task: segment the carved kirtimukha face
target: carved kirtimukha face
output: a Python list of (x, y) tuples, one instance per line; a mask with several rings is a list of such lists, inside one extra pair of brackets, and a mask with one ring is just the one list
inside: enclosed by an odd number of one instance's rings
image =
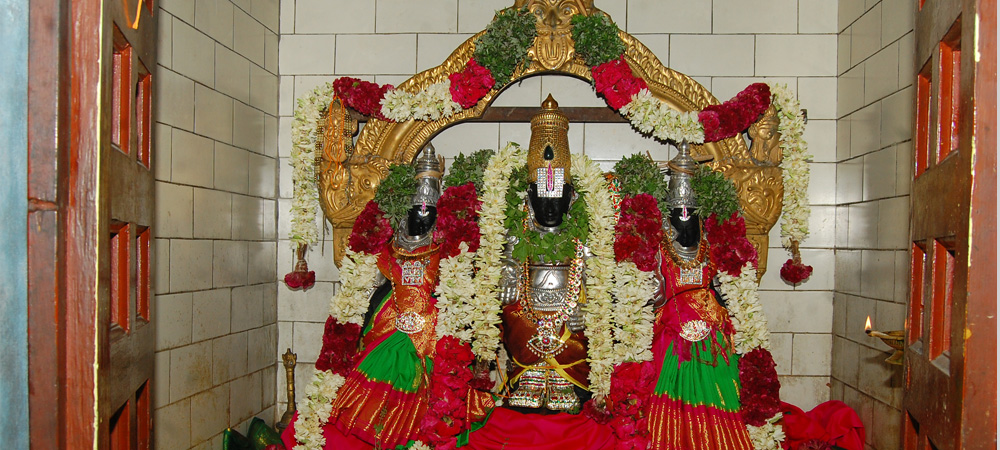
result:
[(589, 15), (593, 8), (593, 1), (577, 0), (517, 0), (514, 5), (518, 7), (525, 7), (537, 17), (537, 37), (533, 46), (529, 51), (529, 55), (547, 69), (557, 69), (574, 57), (574, 47), (571, 35), (571, 20), (574, 15), (581, 14)]

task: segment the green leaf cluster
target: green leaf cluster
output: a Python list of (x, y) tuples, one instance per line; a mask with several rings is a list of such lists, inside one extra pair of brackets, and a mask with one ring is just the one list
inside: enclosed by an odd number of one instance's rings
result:
[(735, 185), (732, 181), (726, 178), (722, 173), (714, 171), (709, 166), (701, 166), (692, 179), (692, 187), (695, 193), (698, 204), (697, 212), (701, 217), (706, 218), (714, 213), (721, 219), (728, 219), (734, 212), (739, 211), (739, 202)]
[(588, 66), (593, 67), (618, 58), (625, 50), (625, 46), (619, 36), (619, 28), (607, 15), (601, 14), (587, 15), (576, 15), (571, 19), (572, 27), (572, 37), (575, 44), (575, 50), (577, 54), (581, 55)]
[(374, 200), (382, 211), (390, 218), (391, 223), (398, 224), (405, 218), (411, 206), (413, 196), (416, 190), (415, 169), (410, 164), (395, 164), (390, 166), (388, 175), (379, 185), (374, 196)]
[(669, 215), (669, 206), (666, 201), (668, 193), (669, 184), (657, 165), (648, 154), (635, 154), (624, 157), (615, 164), (614, 172), (621, 184), (622, 196), (634, 196), (645, 192), (657, 199), (659, 209), (664, 216)]
[(474, 152), (467, 156), (461, 153), (456, 157), (452, 163), (448, 174), (443, 177), (444, 188), (463, 185), (470, 182), (474, 184), (477, 193), (483, 193), (483, 180), (484, 172), (489, 160), (496, 152), (491, 149), (482, 149)]
[(481, 65), (489, 70), (500, 88), (510, 81), (518, 66), (529, 62), (528, 49), (533, 43), (537, 33), (536, 28), (536, 17), (529, 13), (527, 9), (508, 8), (497, 12), (495, 18), (487, 27), (485, 33), (475, 41), (474, 59)]

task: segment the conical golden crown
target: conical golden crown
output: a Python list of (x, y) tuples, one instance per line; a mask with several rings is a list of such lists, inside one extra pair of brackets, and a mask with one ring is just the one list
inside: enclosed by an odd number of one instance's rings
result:
[[(537, 182), (537, 168), (548, 168), (550, 163), (552, 168), (563, 168), (566, 183), (570, 181), (570, 151), (568, 141), (569, 119), (558, 109), (558, 104), (550, 94), (542, 104), (542, 111), (531, 118), (531, 135), (528, 153), (528, 182)], [(547, 147), (552, 147), (551, 159), (546, 159), (545, 151)]]

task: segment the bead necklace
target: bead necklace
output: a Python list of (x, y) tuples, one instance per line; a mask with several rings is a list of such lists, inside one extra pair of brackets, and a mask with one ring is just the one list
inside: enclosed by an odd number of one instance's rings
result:
[(530, 285), (529, 270), (529, 265), (527, 261), (523, 264), (522, 289), (521, 297), (524, 302), (524, 308), (528, 317), (537, 327), (536, 334), (527, 343), (529, 350), (539, 357), (549, 357), (557, 355), (565, 348), (565, 343), (560, 337), (559, 333), (564, 325), (576, 310), (581, 289), (581, 282), (584, 266), (584, 247), (580, 239), (574, 239), (575, 247), (575, 256), (571, 262), (567, 281), (568, 287), (565, 292), (565, 296), (559, 310), (553, 313), (544, 315), (534, 309), (530, 300), (533, 289)]

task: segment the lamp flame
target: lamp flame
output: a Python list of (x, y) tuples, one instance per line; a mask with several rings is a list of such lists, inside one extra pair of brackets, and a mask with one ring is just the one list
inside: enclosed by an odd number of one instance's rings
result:
[(866, 334), (870, 334), (872, 329), (871, 318), (870, 320), (870, 315), (866, 317), (865, 332)]

